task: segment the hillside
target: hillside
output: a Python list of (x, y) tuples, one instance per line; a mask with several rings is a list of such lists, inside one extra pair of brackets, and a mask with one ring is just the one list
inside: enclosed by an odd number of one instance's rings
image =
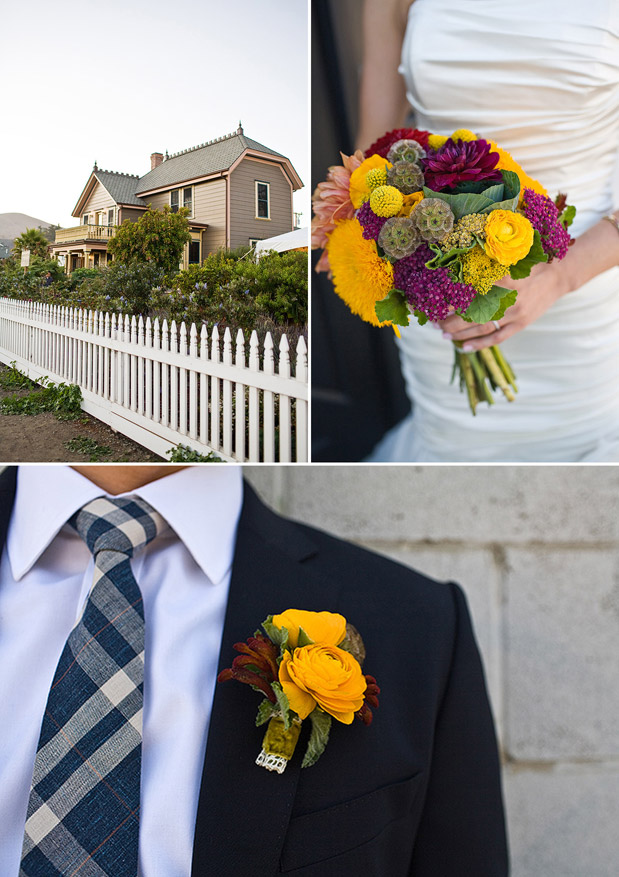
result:
[(24, 232), (29, 228), (48, 227), (53, 224), (22, 213), (2, 213), (0, 216), (0, 239), (8, 239), (13, 240)]

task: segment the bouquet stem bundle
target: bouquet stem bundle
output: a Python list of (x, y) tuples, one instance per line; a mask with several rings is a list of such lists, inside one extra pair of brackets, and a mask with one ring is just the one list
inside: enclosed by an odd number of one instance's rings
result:
[(498, 346), (483, 349), (474, 353), (464, 353), (461, 349), (461, 344), (454, 343), (455, 359), (452, 380), (458, 372), (460, 379), (460, 389), (466, 389), (470, 410), (475, 416), (477, 405), (481, 402), (494, 404), (493, 390), (500, 389), (510, 402), (515, 401), (515, 395), (518, 391), (514, 373)]

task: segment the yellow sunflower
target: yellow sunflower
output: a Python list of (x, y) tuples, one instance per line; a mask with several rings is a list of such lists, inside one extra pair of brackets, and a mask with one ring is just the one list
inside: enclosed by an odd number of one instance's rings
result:
[(329, 238), (327, 249), (334, 287), (336, 292), (354, 314), (358, 315), (364, 320), (376, 326), (392, 325), (390, 321), (380, 323), (375, 312), (376, 302), (384, 298), (393, 287), (393, 267), (389, 262), (380, 258), (378, 254), (375, 241), (363, 239), (362, 228), (356, 218), (338, 222)]

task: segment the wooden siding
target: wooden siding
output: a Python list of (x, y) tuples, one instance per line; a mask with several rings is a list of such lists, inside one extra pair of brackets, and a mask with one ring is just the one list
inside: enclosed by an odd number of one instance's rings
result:
[(127, 219), (128, 219), (134, 222), (139, 220), (143, 216), (145, 211), (136, 208), (124, 207), (120, 207), (120, 216), (119, 223), (121, 224)]
[[(290, 182), (279, 165), (244, 158), (230, 176), (230, 246), (234, 247), (248, 244), (250, 239), (265, 239), (293, 230), (292, 190)], [(255, 186), (256, 181), (270, 183), (270, 220), (256, 219)]]
[(97, 181), (96, 185), (85, 206), (80, 215), (109, 209), (115, 206), (115, 202), (103, 185)]
[(142, 199), (146, 205), (150, 204), (153, 209), (162, 209), (164, 205), (169, 205), (169, 191), (170, 190), (154, 194)]
[(199, 222), (208, 223), (209, 227), (204, 234), (203, 241), (202, 260), (209, 252), (213, 252), (222, 247), (226, 246), (226, 183), (225, 179), (215, 179), (194, 186), (194, 219)]

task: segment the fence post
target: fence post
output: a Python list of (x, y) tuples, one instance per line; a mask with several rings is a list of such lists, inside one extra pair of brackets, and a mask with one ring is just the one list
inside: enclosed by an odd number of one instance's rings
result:
[[(290, 396), (282, 393), (279, 396), (279, 462), (291, 462), (291, 403)], [(279, 348), (279, 363), (278, 374), (286, 380), (290, 378), (291, 372), (290, 368), (289, 345), (287, 337), (284, 333), (281, 338)]]
[[(258, 388), (249, 383), (249, 462), (259, 462), (260, 458), (259, 449), (259, 392)], [(250, 337), (249, 372), (259, 372), (259, 342), (256, 330), (253, 330)]]
[[(307, 414), (307, 401), (297, 398), (296, 403), (296, 459), (299, 463), (307, 461), (308, 457), (307, 427), (308, 423)], [(305, 383), (307, 382), (307, 346), (302, 335), (298, 341), (296, 350), (297, 354), (295, 374), (298, 381)]]
[[(275, 425), (273, 392), (266, 390), (263, 393), (263, 461), (270, 463), (275, 461)], [(270, 332), (267, 332), (265, 339), (264, 346), (263, 374), (267, 375), (274, 375), (273, 340)]]

